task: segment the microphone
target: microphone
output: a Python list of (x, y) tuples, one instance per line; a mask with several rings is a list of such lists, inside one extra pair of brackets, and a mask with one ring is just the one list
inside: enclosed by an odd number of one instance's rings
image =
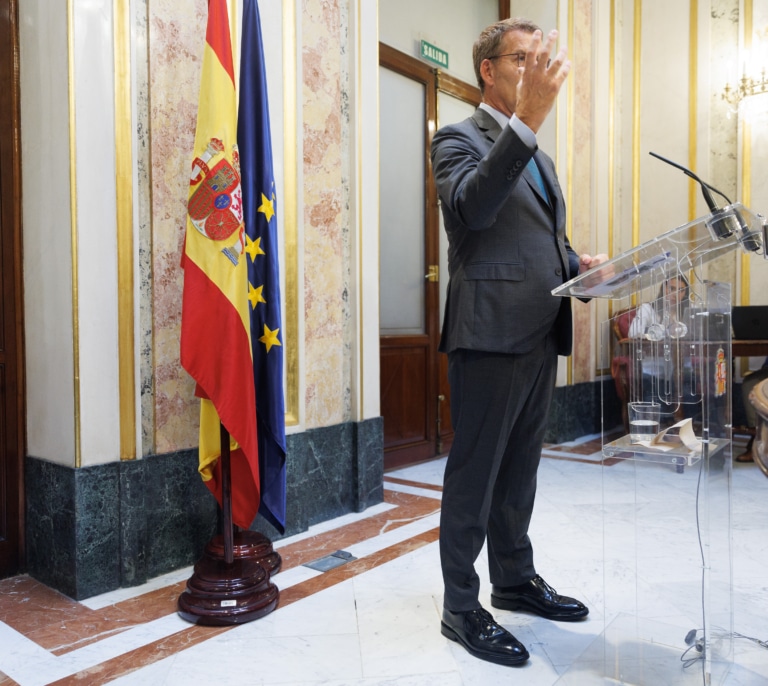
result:
[(648, 151), (650, 155), (682, 171), (700, 185), (704, 199), (712, 215), (712, 220), (708, 222), (708, 226), (715, 239), (720, 240), (727, 238), (735, 233), (741, 236), (740, 241), (746, 250), (757, 252), (761, 246), (761, 241), (752, 234), (744, 219), (738, 211), (734, 209), (727, 210), (719, 207), (712, 195), (711, 190), (724, 198), (729, 206), (733, 204), (729, 198), (722, 192), (705, 182), (690, 170), (656, 153)]

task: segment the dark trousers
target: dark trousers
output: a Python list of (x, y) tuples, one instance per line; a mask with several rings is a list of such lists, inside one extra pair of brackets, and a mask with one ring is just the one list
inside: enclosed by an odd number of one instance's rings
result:
[(527, 582), (536, 575), (528, 529), (534, 503), (541, 450), (556, 378), (557, 358), (555, 339), (550, 335), (535, 351), (517, 355), (460, 350), (449, 353), (448, 373), (451, 390), (451, 414), (455, 435), (445, 469), (440, 525), (440, 556), (445, 589), (444, 607), (453, 611), (467, 611), (479, 608), (479, 580), (474, 565), (487, 536), (490, 580), (493, 585), (509, 586)]

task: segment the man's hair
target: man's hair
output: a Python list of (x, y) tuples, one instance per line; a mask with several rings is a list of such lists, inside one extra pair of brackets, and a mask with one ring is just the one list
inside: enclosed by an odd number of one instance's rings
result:
[(507, 32), (516, 30), (528, 33), (532, 33), (541, 28), (530, 20), (518, 17), (499, 21), (485, 28), (473, 46), (473, 63), (477, 81), (482, 94), (485, 85), (481, 75), (481, 65), (483, 61), (496, 55), (503, 37)]

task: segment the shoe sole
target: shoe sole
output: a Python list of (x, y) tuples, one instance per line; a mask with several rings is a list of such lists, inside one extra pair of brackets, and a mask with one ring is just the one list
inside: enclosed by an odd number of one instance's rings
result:
[(463, 642), (459, 636), (453, 629), (443, 622), (441, 622), (441, 632), (443, 636), (462, 645), (471, 655), (480, 659), (502, 665), (507, 666), (516, 666), (527, 662), (530, 656), (527, 652), (519, 657), (508, 657), (487, 652), (479, 651)]
[(578, 621), (585, 618), (589, 612), (588, 608), (581, 612), (568, 613), (548, 613), (534, 606), (528, 604), (523, 601), (516, 601), (502, 598), (497, 596), (491, 595), (491, 604), (493, 608), (511, 611), (524, 611), (529, 612), (553, 621)]

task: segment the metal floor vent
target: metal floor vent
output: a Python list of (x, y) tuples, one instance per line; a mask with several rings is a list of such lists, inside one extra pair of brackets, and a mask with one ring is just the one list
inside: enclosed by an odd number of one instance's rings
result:
[(341, 550), (338, 550), (333, 553), (308, 563), (303, 566), (322, 572), (325, 572), (357, 559), (349, 552)]

